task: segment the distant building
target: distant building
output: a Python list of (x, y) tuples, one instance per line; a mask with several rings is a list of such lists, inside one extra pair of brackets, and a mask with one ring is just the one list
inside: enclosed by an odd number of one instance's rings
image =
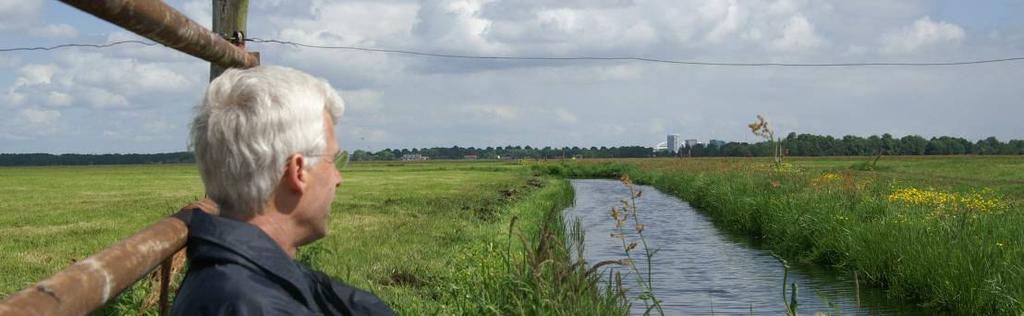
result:
[(712, 139), (709, 142), (709, 146), (717, 147), (721, 147), (725, 145), (726, 143), (726, 142), (722, 140)]
[(470, 160), (476, 160), (478, 159), (478, 155), (474, 154), (466, 154), (468, 155), (464, 155), (463, 159)]
[(686, 138), (685, 143), (686, 146), (691, 148), (699, 144), (703, 144), (696, 139), (687, 139)]
[(668, 134), (667, 137), (666, 146), (669, 152), (674, 154), (677, 153), (682, 144), (680, 142), (680, 136), (677, 134)]
[(419, 154), (405, 154), (399, 159), (405, 161), (428, 160), (429, 159), (429, 158), (430, 157)]

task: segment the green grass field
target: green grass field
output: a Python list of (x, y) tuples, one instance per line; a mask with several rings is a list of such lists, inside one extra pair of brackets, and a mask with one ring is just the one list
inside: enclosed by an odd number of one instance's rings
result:
[[(600, 295), (594, 280), (569, 264), (565, 247), (544, 247), (539, 244), (566, 244), (558, 212), (572, 203), (572, 189), (565, 180), (532, 176), (520, 163), (498, 162), (385, 162), (381, 163), (357, 163), (342, 171), (344, 181), (332, 206), (329, 234), (326, 238), (300, 250), (299, 259), (343, 281), (378, 294), (401, 314), (599, 314), (622, 313), (622, 303)], [(0, 168), (0, 263), (0, 297), (30, 285), (158, 220), (203, 195), (201, 181), (193, 165)], [(139, 310), (150, 290), (144, 283), (130, 289), (101, 313), (118, 314), (155, 314), (155, 308)]]
[(193, 200), (203, 197), (201, 181), (193, 165), (153, 165), (148, 166), (55, 167), (0, 168), (0, 249), (0, 295), (5, 295), (30, 285), (62, 269), (74, 260), (81, 259), (121, 239), (169, 214)]
[[(1024, 157), (885, 157), (870, 171), (852, 168), (867, 158), (790, 158), (783, 169), (772, 168), (766, 158), (588, 160), (573, 162), (392, 162), (358, 163), (343, 171), (344, 182), (333, 205), (329, 237), (300, 250), (300, 260), (356, 286), (375, 292), (402, 314), (621, 314), (624, 307), (568, 260), (567, 238), (557, 213), (572, 202), (572, 190), (563, 179), (535, 176), (541, 172), (564, 177), (615, 177), (627, 172), (636, 180), (683, 198), (709, 215), (721, 228), (754, 236), (773, 251), (792, 260), (817, 263), (860, 273), (861, 279), (889, 289), (891, 294), (934, 309), (959, 314), (1018, 314), (1024, 311), (1024, 214)], [(0, 287), (0, 297), (30, 285), (132, 233), (202, 196), (200, 179), (192, 165), (0, 168)], [(154, 308), (139, 310), (150, 289), (144, 284), (133, 288), (102, 312), (109, 314), (155, 314)]]
[(855, 271), (866, 281), (887, 288), (890, 294), (941, 312), (960, 314), (990, 314), (1013, 315), (1024, 313), (1024, 217), (1024, 156), (990, 157), (959, 156), (955, 157), (883, 157), (871, 171), (856, 167), (869, 158), (790, 158), (782, 168), (775, 168), (767, 158), (665, 159), (641, 159), (542, 163), (535, 166), (538, 171), (569, 177), (615, 177), (624, 174), (686, 200), (709, 216), (721, 228), (750, 235), (775, 252), (789, 259), (826, 265), (848, 272)]

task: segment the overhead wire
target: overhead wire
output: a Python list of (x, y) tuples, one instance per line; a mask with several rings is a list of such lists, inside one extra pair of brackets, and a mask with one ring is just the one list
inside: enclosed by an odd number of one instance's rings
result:
[[(759, 62), (724, 62), (668, 59), (627, 56), (524, 56), (478, 55), (440, 53), (412, 50), (376, 48), (338, 45), (317, 45), (274, 39), (246, 38), (247, 42), (285, 45), (308, 48), (342, 50), (439, 58), (456, 59), (512, 61), (512, 60), (535, 61), (630, 61), (680, 65), (705, 66), (748, 67), (889, 67), (897, 66), (918, 67), (959, 66), (1024, 61), (1024, 56), (988, 59), (938, 62), (847, 62), (813, 63)], [(0, 48), (0, 52), (33, 51), (46, 51), (72, 47), (105, 48), (128, 44), (138, 44), (148, 46), (158, 45), (157, 43), (134, 40), (124, 40), (101, 44), (93, 44), (71, 43), (45, 47), (26, 47)]]
[(4, 48), (0, 48), (0, 52), (29, 51), (46, 51), (64, 48), (80, 47), (99, 48), (105, 48), (127, 44), (139, 44), (147, 46), (152, 46), (157, 45), (156, 43), (136, 40), (125, 40), (121, 41), (117, 41), (104, 44), (92, 44), (72, 43), (62, 44), (46, 47), (24, 47)]
[(663, 59), (640, 57), (618, 56), (609, 57), (595, 56), (571, 56), (561, 57), (539, 56), (512, 56), (472, 55), (437, 53), (408, 50), (371, 48), (352, 46), (339, 46), (315, 45), (272, 39), (249, 38), (245, 41), (279, 44), (310, 48), (347, 50), (399, 54), (443, 58), (466, 59), (501, 60), (523, 60), (556, 61), (579, 60), (614, 61), (634, 61), (686, 65), (709, 66), (760, 67), (770, 66), (783, 67), (845, 67), (868, 66), (954, 66), (1019, 61), (1024, 61), (1024, 57), (1017, 57), (945, 62), (856, 62), (834, 63), (791, 63), (769, 62), (742, 63), (738, 62), (719, 62)]

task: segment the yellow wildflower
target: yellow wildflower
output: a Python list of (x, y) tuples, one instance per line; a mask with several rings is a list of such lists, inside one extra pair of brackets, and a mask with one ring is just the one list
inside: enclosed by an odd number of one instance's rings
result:
[(812, 187), (817, 188), (836, 182), (842, 179), (842, 176), (836, 173), (826, 172), (819, 176), (812, 179), (810, 183)]
[(932, 215), (938, 217), (944, 216), (949, 210), (962, 210), (973, 211), (979, 213), (989, 213), (1004, 209), (1009, 205), (1006, 202), (1002, 201), (997, 197), (988, 189), (966, 193), (945, 192), (929, 189), (920, 189), (911, 187), (896, 190), (887, 196), (887, 201), (904, 203), (925, 206), (934, 208)]

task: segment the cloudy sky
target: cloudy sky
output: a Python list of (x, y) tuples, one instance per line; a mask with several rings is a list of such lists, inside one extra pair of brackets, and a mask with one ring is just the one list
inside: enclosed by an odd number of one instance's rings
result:
[[(340, 128), (342, 146), (351, 149), (444, 146), (572, 146), (655, 145), (669, 133), (705, 140), (757, 141), (744, 126), (763, 113), (781, 135), (790, 132), (836, 135), (906, 134), (959, 136), (974, 140), (992, 135), (1001, 139), (1024, 138), (1024, 61), (956, 67), (775, 68), (692, 66), (619, 61), (492, 61), (447, 59), (252, 43), (248, 48), (262, 52), (263, 63), (291, 66), (328, 79), (348, 103)], [(540, 56), (624, 56), (716, 62), (939, 62), (1024, 56), (1024, 2), (1011, 0), (976, 1), (644, 0), (267, 1), (252, 0), (249, 15), (249, 36), (319, 45), (339, 45), (473, 55)], [(188, 122), (208, 79), (208, 65), (169, 48), (125, 45), (113, 48), (0, 53), (0, 152), (99, 153), (186, 151)], [(0, 48), (79, 43), (102, 43), (139, 37), (52, 0), (0, 0)], [(210, 0), (168, 2), (203, 25), (210, 25)]]

